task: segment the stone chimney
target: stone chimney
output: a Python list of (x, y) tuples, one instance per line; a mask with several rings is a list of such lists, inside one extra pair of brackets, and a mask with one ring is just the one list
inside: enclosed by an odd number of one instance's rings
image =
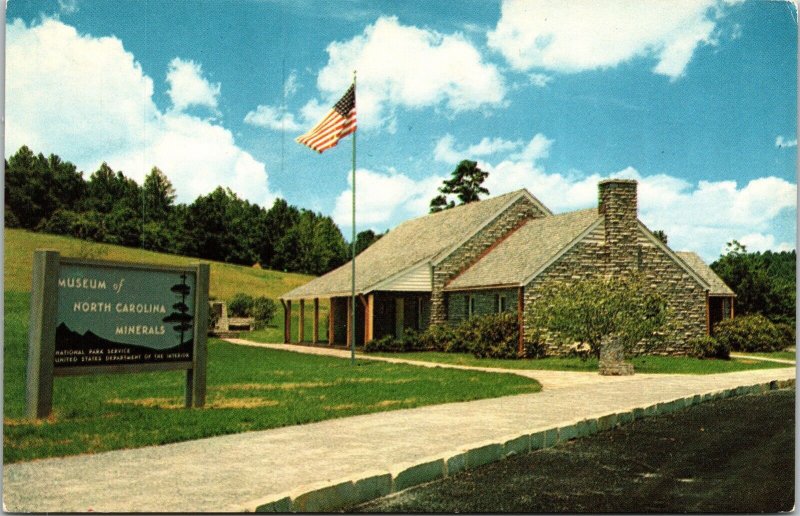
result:
[(628, 179), (608, 179), (600, 182), (598, 186), (599, 192), (599, 201), (598, 210), (600, 214), (605, 216), (605, 239), (608, 250), (608, 272), (613, 273), (628, 271), (634, 271), (638, 269), (638, 261), (637, 194), (637, 181)]

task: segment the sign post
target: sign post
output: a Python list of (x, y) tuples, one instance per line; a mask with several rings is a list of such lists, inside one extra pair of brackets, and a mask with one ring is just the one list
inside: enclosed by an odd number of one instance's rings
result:
[(57, 376), (173, 370), (186, 370), (185, 406), (204, 406), (206, 391), (206, 335), (207, 331), (209, 268), (208, 263), (189, 266), (165, 266), (62, 258), (57, 251), (37, 250), (34, 255), (27, 377), (27, 412), (29, 417), (41, 418), (49, 416), (52, 406), (53, 377)]

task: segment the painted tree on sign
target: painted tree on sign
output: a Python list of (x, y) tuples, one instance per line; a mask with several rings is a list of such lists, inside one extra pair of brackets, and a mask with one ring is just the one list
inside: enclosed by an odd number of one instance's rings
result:
[(193, 316), (189, 314), (189, 308), (186, 302), (186, 298), (192, 290), (186, 283), (187, 275), (188, 274), (184, 273), (180, 276), (183, 282), (173, 285), (170, 290), (181, 298), (179, 301), (172, 305), (174, 311), (162, 319), (165, 323), (177, 323), (172, 327), (179, 335), (179, 344), (184, 344), (184, 333), (191, 328)]
[(612, 278), (598, 277), (581, 280), (568, 284), (553, 282), (543, 285), (540, 295), (534, 299), (529, 317), (537, 329), (544, 331), (567, 343), (579, 342), (587, 344), (592, 355), (599, 356), (602, 346), (611, 339), (622, 346), (626, 354), (632, 353), (635, 347), (649, 344), (645, 340), (649, 340), (666, 322), (668, 308), (663, 296), (648, 286), (642, 277), (634, 275), (626, 278)]

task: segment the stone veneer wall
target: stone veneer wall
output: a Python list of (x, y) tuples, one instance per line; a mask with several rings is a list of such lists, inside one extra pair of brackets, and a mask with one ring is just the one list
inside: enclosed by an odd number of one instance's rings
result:
[(431, 324), (443, 324), (447, 319), (447, 309), (443, 289), (448, 281), (471, 265), (489, 249), (527, 220), (546, 216), (546, 214), (537, 208), (531, 200), (523, 196), (498, 216), (485, 227), (433, 268), (433, 280), (431, 302)]
[(505, 312), (517, 313), (519, 292), (517, 288), (508, 288), (506, 289), (500, 289), (482, 290), (458, 292), (446, 292), (448, 313), (447, 321), (450, 325), (455, 326), (466, 318), (466, 297), (470, 295), (474, 296), (475, 300), (475, 315), (482, 315), (497, 313), (496, 296), (499, 295), (505, 296), (506, 300)]
[[(637, 229), (635, 249), (631, 254), (634, 260), (635, 268), (643, 274), (654, 288), (662, 292), (667, 300), (670, 313), (658, 347), (650, 351), (654, 354), (681, 355), (691, 352), (687, 339), (706, 334), (706, 317), (705, 290), (681, 267)], [(524, 296), (525, 307), (529, 307), (536, 303), (542, 285), (550, 281), (568, 282), (609, 273), (620, 273), (619, 268), (613, 269), (609, 266), (611, 248), (604, 241), (606, 232), (605, 223), (600, 226), (525, 287)], [(567, 354), (572, 347), (549, 338), (545, 343), (547, 355), (559, 356)], [(524, 319), (524, 335), (531, 335), (534, 328), (527, 313)]]

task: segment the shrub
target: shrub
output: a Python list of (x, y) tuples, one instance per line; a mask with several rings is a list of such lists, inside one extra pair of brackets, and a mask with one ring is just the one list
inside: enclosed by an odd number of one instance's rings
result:
[(398, 338), (393, 335), (387, 335), (367, 342), (364, 346), (364, 352), (368, 353), (377, 352), (384, 352), (397, 353), (423, 350), (424, 348), (421, 342), (420, 335), (418, 332), (409, 329), (404, 332), (403, 337)]
[(453, 329), (447, 325), (432, 325), (419, 334), (420, 347), (425, 350), (434, 351), (451, 352), (456, 343)]
[(781, 345), (780, 349), (784, 349), (790, 347), (795, 346), (796, 342), (796, 333), (794, 324), (785, 323), (781, 322), (782, 323), (775, 323), (776, 328), (777, 328), (781, 335), (781, 340), (780, 338)]
[(469, 351), (477, 358), (519, 358), (518, 346), (519, 336), (518, 320), (516, 314), (508, 312), (485, 315), (474, 317), (460, 324), (454, 331), (457, 340), (465, 342)]
[(254, 303), (254, 300), (252, 296), (242, 293), (236, 293), (229, 301), (227, 305), (230, 316), (235, 317), (250, 317), (252, 308)]
[(786, 337), (776, 325), (760, 314), (752, 314), (722, 321), (715, 326), (715, 337), (721, 344), (725, 345), (732, 351), (756, 352), (777, 350), (784, 347)]
[(250, 316), (254, 318), (254, 323), (255, 329), (261, 329), (271, 322), (277, 311), (277, 305), (273, 300), (264, 296), (260, 296), (253, 300), (250, 311)]
[(726, 360), (730, 358), (730, 348), (727, 342), (722, 342), (710, 336), (704, 335), (705, 336), (691, 338), (688, 342), (692, 349), (691, 354), (697, 358), (713, 358)]

